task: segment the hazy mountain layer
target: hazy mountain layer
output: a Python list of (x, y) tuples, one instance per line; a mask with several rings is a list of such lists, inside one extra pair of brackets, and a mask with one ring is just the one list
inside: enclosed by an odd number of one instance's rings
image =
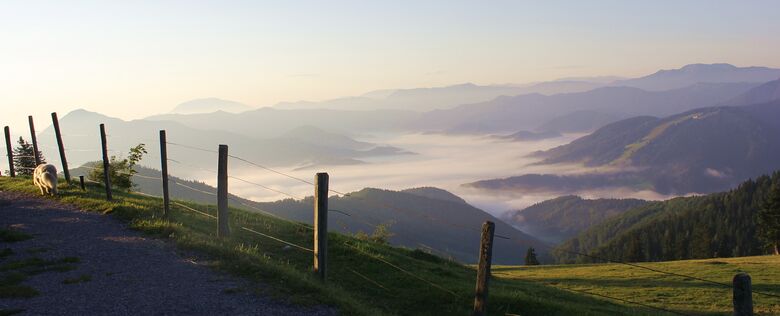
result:
[(690, 64), (678, 69), (666, 70), (662, 70), (650, 75), (638, 78), (617, 81), (612, 83), (613, 86), (623, 86), (634, 87), (650, 91), (657, 91), (681, 88), (699, 83), (713, 83), (738, 82), (763, 83), (780, 78), (780, 69), (776, 69), (764, 67), (738, 67), (728, 64)]
[(244, 112), (253, 109), (252, 107), (245, 104), (233, 101), (216, 98), (206, 98), (202, 99), (197, 99), (185, 102), (178, 105), (173, 109), (172, 113), (185, 114), (208, 113), (219, 111), (234, 113)]
[(468, 185), (480, 188), (523, 192), (529, 190), (569, 192), (592, 189), (616, 187), (628, 187), (638, 190), (650, 190), (667, 194), (703, 193), (721, 191), (735, 186), (745, 180), (780, 168), (780, 162), (776, 158), (780, 153), (780, 101), (741, 107), (716, 107), (699, 109), (661, 119), (650, 117), (636, 117), (608, 125), (591, 134), (578, 139), (570, 143), (538, 154), (543, 159), (542, 164), (574, 163), (594, 167), (608, 167), (612, 173), (591, 173), (575, 175), (524, 175), (516, 177), (475, 182)]
[[(595, 124), (640, 115), (666, 116), (705, 106), (712, 106), (729, 100), (758, 85), (753, 83), (713, 83), (711, 84), (699, 84), (679, 89), (656, 92), (651, 92), (629, 87), (615, 87), (601, 88), (586, 92), (561, 94), (546, 96), (538, 94), (522, 95), (511, 97), (500, 97), (489, 102), (466, 105), (447, 110), (439, 110), (426, 113), (411, 126), (415, 129), (451, 133), (503, 133), (526, 129), (535, 129), (547, 131), (555, 131), (552, 127), (565, 131), (584, 131), (572, 128), (579, 125), (585, 130), (593, 129)], [(554, 120), (558, 120), (568, 115), (565, 119), (570, 126), (560, 126), (560, 123), (545, 123)]]
[[(60, 123), (69, 161), (74, 164), (100, 159), (100, 142), (98, 125), (102, 122), (106, 124), (110, 154), (119, 154), (140, 143), (145, 143), (150, 153), (144, 161), (156, 165), (159, 160), (159, 130), (165, 129), (167, 131), (169, 158), (198, 167), (212, 169), (216, 168), (216, 154), (210, 151), (216, 151), (219, 144), (228, 144), (230, 154), (261, 163), (279, 166), (345, 164), (360, 163), (359, 158), (366, 157), (408, 154), (401, 149), (356, 141), (347, 137), (310, 127), (304, 127), (292, 130), (279, 137), (248, 136), (234, 133), (220, 129), (209, 130), (189, 127), (176, 122), (140, 120), (126, 121), (83, 110), (76, 110), (61, 118)], [(48, 128), (41, 132), (39, 140), (48, 156), (54, 157), (56, 145), (53, 130)], [(194, 146), (208, 151), (189, 148), (180, 145)], [(193, 168), (192, 166), (176, 165), (177, 168)]]
[(450, 108), (460, 105), (488, 101), (502, 95), (511, 96), (531, 93), (552, 94), (587, 91), (605, 85), (601, 83), (589, 82), (584, 78), (580, 80), (554, 81), (523, 85), (494, 85), (482, 86), (469, 83), (442, 87), (426, 88), (383, 90), (368, 93), (361, 96), (340, 98), (318, 102), (301, 101), (297, 102), (282, 102), (273, 107), (281, 109), (321, 109), (344, 110), (365, 110), (388, 109), (418, 111), (426, 111)]

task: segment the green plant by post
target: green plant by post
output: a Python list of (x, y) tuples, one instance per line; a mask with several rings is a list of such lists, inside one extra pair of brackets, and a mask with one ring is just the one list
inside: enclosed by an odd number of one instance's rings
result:
[[(112, 186), (127, 190), (132, 188), (133, 184), (131, 180), (132, 175), (137, 173), (134, 169), (134, 167), (143, 157), (147, 152), (145, 148), (145, 144), (141, 143), (129, 149), (129, 152), (126, 158), (117, 157), (115, 154), (110, 157), (109, 170)], [(104, 172), (102, 168), (93, 168), (87, 176), (90, 180), (98, 182), (102, 181)]]

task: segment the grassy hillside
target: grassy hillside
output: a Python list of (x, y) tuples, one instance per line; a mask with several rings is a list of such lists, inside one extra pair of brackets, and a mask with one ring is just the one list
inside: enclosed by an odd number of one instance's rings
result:
[(644, 200), (632, 199), (584, 199), (578, 196), (562, 196), (557, 198), (538, 203), (521, 210), (508, 213), (508, 218), (511, 224), (520, 227), (523, 231), (543, 240), (554, 243), (558, 243), (575, 236), (581, 232), (611, 217), (616, 216), (630, 209), (648, 203)]
[[(336, 306), (343, 315), (463, 315), (468, 314), (473, 302), (475, 271), (469, 267), (417, 250), (392, 247), (336, 233), (330, 233), (329, 279), (325, 285), (311, 275), (312, 254), (239, 228), (244, 227), (306, 247), (313, 243), (309, 226), (231, 208), (232, 237), (223, 239), (216, 238), (216, 223), (210, 218), (174, 204), (169, 221), (162, 220), (161, 200), (137, 194), (115, 192), (115, 202), (105, 202), (99, 186), (89, 186), (87, 192), (61, 185), (61, 196), (56, 199), (75, 205), (85, 210), (110, 214), (128, 223), (130, 227), (173, 242), (181, 248), (198, 252), (205, 256), (213, 268), (263, 283), (257, 286), (257, 291), (296, 303), (305, 304), (326, 304)], [(497, 278), (491, 282), (489, 307), (491, 316), (507, 313), (523, 315), (654, 315), (652, 310), (641, 308), (565, 291), (527, 281)], [(29, 179), (14, 179), (0, 176), (0, 190), (22, 191), (34, 195), (36, 190)], [(207, 214), (215, 214), (215, 206), (186, 203), (191, 207)]]
[(780, 172), (776, 172), (771, 176), (763, 176), (756, 179), (747, 181), (731, 191), (703, 196), (684, 197), (658, 202), (651, 202), (628, 211), (591, 228), (560, 245), (554, 252), (560, 262), (582, 262), (590, 259), (571, 254), (573, 252), (587, 253), (616, 260), (629, 261), (653, 261), (758, 255), (768, 253), (768, 249), (757, 239), (755, 215), (766, 197), (772, 184), (780, 182)]
[[(371, 234), (378, 225), (385, 225), (391, 234), (389, 241), (393, 245), (427, 249), (444, 257), (451, 257), (461, 262), (475, 263), (480, 233), (481, 224), (487, 219), (496, 223), (497, 234), (512, 238), (517, 242), (496, 244), (497, 252), (493, 259), (495, 263), (510, 264), (521, 264), (527, 247), (537, 247), (542, 261), (551, 262), (551, 257), (543, 242), (520, 231), (481, 210), (470, 205), (452, 193), (436, 188), (424, 187), (399, 191), (367, 189), (351, 193), (347, 196), (333, 197), (329, 200), (330, 209), (340, 210), (329, 217), (329, 227), (334, 231), (351, 234), (360, 232)], [(289, 199), (273, 202), (257, 202), (230, 195), (229, 205), (277, 216), (286, 219), (311, 224), (313, 215), (311, 196), (302, 201)], [(173, 198), (201, 203), (214, 204), (216, 189), (203, 183), (171, 177), (170, 193)], [(159, 171), (136, 166), (139, 177), (132, 177), (137, 191), (152, 195), (160, 195), (161, 184)], [(88, 169), (74, 169), (73, 175), (79, 175)]]
[[(558, 288), (584, 291), (666, 308), (685, 314), (702, 315), (732, 315), (732, 293), (730, 288), (692, 279), (662, 274), (634, 267), (618, 264), (587, 264), (585, 265), (564, 265), (527, 267), (509, 266), (494, 267), (493, 272), (496, 277), (536, 282), (553, 286)], [(673, 272), (728, 284), (737, 272), (746, 272), (750, 274), (754, 291), (759, 291), (780, 294), (780, 256), (751, 257), (648, 263), (640, 265), (663, 271)], [(780, 315), (780, 298), (766, 296), (754, 293), (753, 297), (755, 313), (759, 315)]]

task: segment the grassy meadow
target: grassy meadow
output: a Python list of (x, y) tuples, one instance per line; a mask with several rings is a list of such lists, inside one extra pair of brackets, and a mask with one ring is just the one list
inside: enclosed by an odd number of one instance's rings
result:
[[(162, 219), (162, 199), (126, 192), (115, 192), (113, 202), (105, 201), (102, 187), (89, 185), (86, 192), (62, 184), (57, 199), (85, 210), (108, 214), (126, 222), (133, 228), (154, 237), (171, 240), (183, 251), (199, 253), (210, 267), (258, 282), (253, 288), (240, 290), (253, 291), (302, 305), (323, 304), (334, 306), (345, 315), (470, 315), (476, 274), (473, 268), (429, 254), (421, 250), (398, 248), (336, 233), (329, 233), (329, 279), (324, 284), (312, 275), (312, 253), (240, 228), (246, 228), (308, 248), (312, 245), (312, 227), (240, 209), (231, 209), (231, 237), (221, 239), (216, 237), (216, 223), (214, 219), (174, 204), (168, 219)], [(574, 265), (568, 266), (512, 267), (495, 267), (489, 295), (489, 315), (658, 315), (660, 311), (563, 288), (569, 288), (628, 299), (692, 314), (728, 314), (730, 292), (723, 288), (651, 273), (629, 267), (612, 265)], [(780, 291), (780, 258), (760, 257), (722, 260), (726, 264), (695, 261), (651, 264), (655, 267), (729, 282), (735, 271), (741, 269), (752, 273), (755, 290)], [(12, 190), (38, 195), (29, 179), (0, 177), (0, 191)], [(755, 295), (757, 310), (765, 314), (778, 312), (779, 299), (772, 301)], [(201, 212), (215, 216), (216, 206), (179, 202)]]

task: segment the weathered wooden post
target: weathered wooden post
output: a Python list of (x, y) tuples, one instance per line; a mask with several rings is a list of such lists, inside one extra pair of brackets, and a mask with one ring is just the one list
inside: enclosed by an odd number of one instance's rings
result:
[(31, 136), (33, 148), (35, 164), (37, 166), (41, 164), (41, 159), (40, 154), (38, 149), (37, 138), (34, 125), (33, 118), (32, 116), (28, 116), (28, 119)]
[(80, 175), (79, 178), (80, 183), (80, 187), (82, 191), (86, 191), (85, 184), (85, 180), (83, 175)]
[(751, 277), (746, 273), (737, 273), (733, 279), (733, 309), (734, 307), (733, 316), (753, 316), (752, 288)]
[(11, 177), (15, 177), (15, 172), (13, 158), (13, 151), (11, 143), (10, 129), (9, 126), (5, 126), (4, 129), (5, 137), (5, 141), (7, 149), (7, 153), (9, 168), (9, 173)]
[(107, 145), (107, 141), (105, 129), (105, 125), (100, 123), (100, 130), (102, 150), (103, 167), (104, 175), (104, 182), (107, 201), (113, 201), (110, 175), (110, 164), (108, 154)]
[(62, 166), (65, 179), (68, 185), (70, 185), (71, 181), (70, 173), (68, 167), (65, 150), (63, 142), (59, 124), (57, 114), (56, 112), (52, 112), (51, 115), (56, 138), (58, 144), (58, 148)]
[(160, 144), (161, 168), (162, 186), (164, 206), (164, 212), (163, 216), (167, 218), (169, 214), (170, 207), (169, 188), (168, 178), (167, 149), (167, 145), (166, 130), (159, 130)]
[(327, 226), (329, 181), (329, 177), (327, 173), (317, 173), (315, 178), (314, 215), (314, 271), (322, 281), (326, 281), (327, 265), (327, 248), (328, 228)]
[(219, 145), (218, 158), (217, 200), (218, 210), (218, 237), (226, 237), (230, 235), (228, 219), (229, 214), (228, 205), (228, 145)]
[(474, 307), (472, 315), (475, 316), (482, 316), (487, 315), (487, 303), (489, 284), (492, 256), (492, 246), (494, 235), (495, 224), (490, 221), (486, 221), (482, 227), (479, 260), (478, 265), (476, 285)]

